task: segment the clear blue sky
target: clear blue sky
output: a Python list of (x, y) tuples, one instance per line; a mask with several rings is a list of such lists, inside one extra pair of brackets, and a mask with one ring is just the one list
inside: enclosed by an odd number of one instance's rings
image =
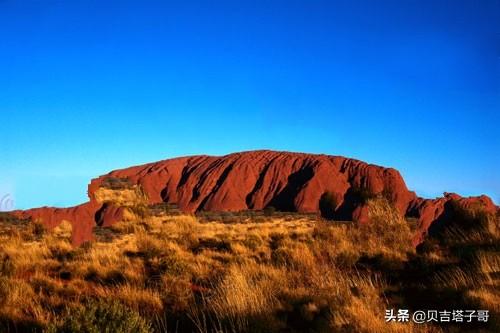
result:
[(182, 155), (201, 154), (220, 154), (253, 149), (271, 149), (342, 155), (399, 169), (410, 187), (420, 195), (430, 197), (441, 195), (443, 191), (454, 191), (464, 195), (488, 194), (498, 203), (500, 199), (500, 0), (292, 1), (56, 1), (0, 0), (0, 196), (10, 193), (17, 209), (45, 205), (69, 206), (86, 200), (86, 186), (90, 179), (113, 169)]

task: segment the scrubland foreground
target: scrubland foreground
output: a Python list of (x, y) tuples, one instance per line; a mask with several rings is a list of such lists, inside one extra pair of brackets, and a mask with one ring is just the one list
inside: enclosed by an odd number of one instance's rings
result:
[[(95, 227), (93, 241), (74, 248), (70, 243), (71, 225), (65, 222), (49, 231), (39, 223), (13, 219), (7, 215), (2, 216), (0, 239), (0, 332), (440, 332), (499, 332), (500, 291), (499, 286), (500, 263), (498, 233), (498, 216), (489, 216), (479, 209), (464, 210), (456, 207), (453, 225), (442, 227), (416, 249), (412, 245), (412, 221), (404, 220), (384, 198), (373, 198), (368, 201), (372, 224), (359, 225), (325, 220), (314, 216), (268, 212), (261, 214), (252, 213), (184, 215), (142, 205), (129, 206), (122, 222), (109, 227)], [(488, 309), (490, 316), (487, 323), (439, 323), (385, 322), (385, 309), (427, 310)]]

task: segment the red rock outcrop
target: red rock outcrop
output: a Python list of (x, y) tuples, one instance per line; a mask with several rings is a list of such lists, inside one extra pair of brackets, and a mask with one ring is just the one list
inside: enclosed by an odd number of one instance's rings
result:
[(429, 230), (432, 225), (438, 222), (446, 219), (447, 211), (450, 210), (449, 204), (452, 202), (458, 206), (465, 209), (475, 209), (479, 208), (487, 213), (496, 214), (499, 212), (499, 207), (496, 206), (490, 198), (484, 195), (473, 197), (464, 198), (457, 194), (453, 193), (445, 193), (443, 197), (435, 199), (426, 199), (418, 198), (410, 203), (406, 213), (407, 216), (414, 216), (418, 218), (418, 229), (413, 241), (414, 245), (417, 245), (423, 241)]
[(92, 239), (92, 231), (95, 225), (95, 212), (102, 206), (92, 201), (81, 205), (69, 208), (62, 208), (44, 207), (21, 211), (15, 211), (10, 213), (18, 218), (23, 219), (29, 219), (43, 223), (46, 227), (51, 228), (55, 227), (65, 220), (71, 223), (72, 227), (72, 244), (79, 245), (84, 242)]
[[(322, 196), (329, 191), (336, 201), (335, 218), (342, 220), (354, 220), (362, 222), (367, 220), (366, 211), (363, 207), (363, 197), (367, 192), (371, 195), (383, 194), (394, 204), (401, 214), (418, 217), (420, 231), (415, 239), (419, 242), (429, 227), (443, 212), (446, 201), (451, 200), (450, 196), (433, 200), (418, 198), (415, 193), (408, 190), (403, 179), (397, 170), (369, 164), (356, 160), (335, 156), (269, 151), (250, 151), (218, 157), (212, 156), (196, 156), (176, 158), (114, 171), (91, 181), (88, 191), (90, 202), (73, 208), (61, 209), (48, 207), (13, 213), (19, 217), (39, 219), (51, 228), (65, 219), (73, 224), (74, 238), (76, 245), (90, 238), (93, 225), (109, 225), (119, 220), (122, 213), (119, 208), (97, 202), (95, 193), (108, 179), (127, 179), (129, 183), (140, 185), (147, 196), (150, 204), (165, 202), (177, 204), (184, 212), (194, 212), (202, 210), (215, 211), (238, 211), (251, 209), (260, 210), (271, 205), (281, 211), (320, 212), (319, 202)], [(476, 198), (456, 198), (466, 205), (478, 201), (484, 202), (487, 208), (493, 212), (498, 209), (489, 198), (483, 196)]]

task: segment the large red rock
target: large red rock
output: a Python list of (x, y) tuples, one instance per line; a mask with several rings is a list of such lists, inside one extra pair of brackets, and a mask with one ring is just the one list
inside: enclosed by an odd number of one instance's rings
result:
[(389, 193), (400, 211), (404, 213), (410, 201), (417, 196), (408, 190), (400, 174), (394, 169), (389, 169), (342, 157), (269, 151), (255, 151), (227, 155), (220, 157), (200, 156), (177, 158), (116, 171), (93, 180), (89, 187), (89, 194), (92, 200), (92, 194), (108, 177), (129, 179), (132, 183), (141, 185), (147, 194), (151, 203), (170, 202), (178, 204), (179, 208), (187, 212), (193, 212), (201, 210), (224, 211), (237, 211), (249, 209), (262, 209), (269, 205), (282, 210), (305, 212), (317, 212), (321, 195), (328, 191), (334, 193), (341, 205), (349, 189), (364, 188), (375, 194), (385, 192)]
[[(109, 225), (120, 219), (122, 212), (116, 207), (103, 205), (97, 202), (95, 193), (109, 178), (126, 178), (132, 184), (140, 185), (147, 195), (150, 204), (165, 202), (177, 204), (184, 212), (194, 212), (203, 210), (216, 211), (238, 211), (251, 209), (260, 210), (270, 206), (282, 211), (319, 212), (319, 201), (326, 192), (330, 192), (336, 200), (335, 219), (366, 221), (366, 210), (363, 206), (363, 193), (373, 195), (382, 194), (391, 200), (402, 215), (409, 214), (419, 219), (419, 231), (415, 241), (420, 242), (428, 227), (443, 213), (444, 204), (450, 197), (432, 200), (418, 198), (414, 192), (408, 190), (403, 179), (397, 170), (369, 164), (357, 160), (336, 156), (270, 151), (251, 151), (221, 156), (196, 156), (176, 158), (115, 171), (92, 180), (88, 188), (89, 203), (68, 209), (42, 208), (15, 213), (18, 217), (39, 219), (51, 228), (64, 220), (72, 221), (74, 233), (73, 241), (77, 244), (90, 239), (93, 225)], [(479, 198), (461, 199), (466, 205), (469, 201), (484, 200), (491, 212), (498, 209), (489, 198), (483, 196)]]

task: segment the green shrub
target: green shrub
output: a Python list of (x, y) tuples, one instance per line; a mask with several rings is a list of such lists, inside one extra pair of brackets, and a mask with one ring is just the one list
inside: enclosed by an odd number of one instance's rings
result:
[(79, 332), (92, 333), (147, 333), (152, 332), (151, 324), (142, 318), (139, 314), (132, 310), (117, 302), (110, 302), (99, 300), (93, 300), (83, 306), (69, 310), (65, 317), (63, 322), (58, 326), (52, 326), (47, 331), (51, 333), (75, 333)]
[[(356, 201), (361, 204), (366, 204), (369, 200), (377, 198), (377, 195), (370, 190), (369, 188), (358, 186), (353, 186), (350, 190), (355, 201)], [(381, 198), (384, 198), (383, 194)]]
[(334, 218), (334, 214), (337, 207), (337, 200), (333, 193), (331, 192), (325, 192), (321, 197), (319, 202), (319, 206), (321, 214), (321, 216), (327, 219), (332, 219)]

